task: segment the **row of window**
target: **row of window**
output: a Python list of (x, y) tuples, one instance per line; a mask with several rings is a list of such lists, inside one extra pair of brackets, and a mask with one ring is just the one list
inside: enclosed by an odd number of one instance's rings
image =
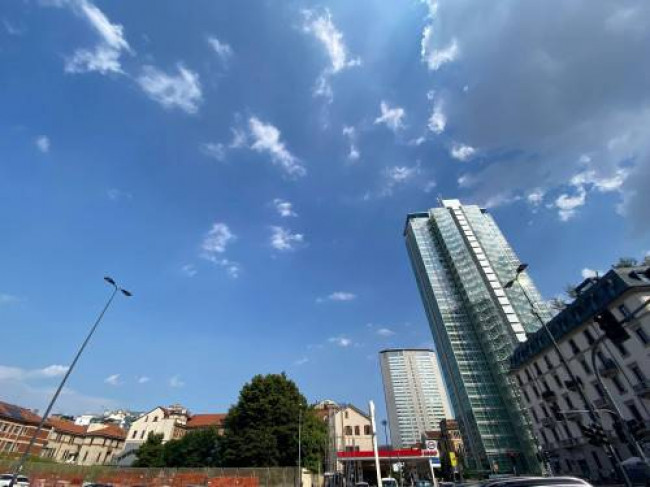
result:
[[(358, 425), (353, 427), (351, 426), (345, 426), (344, 431), (345, 435), (350, 436), (361, 436), (360, 430), (361, 431), (360, 425), (359, 427)], [(363, 427), (364, 435), (371, 435), (371, 426), (369, 425), (364, 425)]]

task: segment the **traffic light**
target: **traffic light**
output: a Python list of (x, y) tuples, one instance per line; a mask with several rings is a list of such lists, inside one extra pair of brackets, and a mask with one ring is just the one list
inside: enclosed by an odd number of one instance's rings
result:
[(601, 426), (594, 424), (590, 427), (579, 424), (579, 427), (583, 434), (587, 439), (590, 444), (594, 446), (601, 446), (608, 443), (607, 435), (606, 434)]
[(620, 344), (631, 337), (621, 324), (616, 318), (610, 310), (606, 309), (594, 315), (594, 320), (598, 323), (602, 331), (605, 333), (606, 337), (614, 343)]

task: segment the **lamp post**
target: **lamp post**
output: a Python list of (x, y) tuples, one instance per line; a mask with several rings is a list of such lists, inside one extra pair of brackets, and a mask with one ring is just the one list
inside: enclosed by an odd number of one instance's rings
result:
[(393, 467), (392, 462), (392, 445), (389, 445), (388, 435), (387, 428), (388, 422), (385, 418), (381, 423), (384, 429), (385, 436), (386, 448), (388, 448), (389, 452), (389, 472), (388, 477), (392, 477), (392, 471)]
[(82, 344), (62, 379), (33, 434), (27, 447), (21, 456), (14, 470), (13, 476), (10, 481), (8, 487), (14, 487), (17, 477), (22, 470), (25, 463), (56, 401), (76, 364), (112, 302), (118, 291), (126, 297), (131, 297), (132, 293), (118, 286), (112, 278), (107, 276), (103, 279), (113, 287), (113, 291)]
[(298, 487), (302, 487), (302, 451), (301, 447), (302, 425), (302, 405), (300, 405), (299, 408), (298, 434), (298, 479), (297, 483)]

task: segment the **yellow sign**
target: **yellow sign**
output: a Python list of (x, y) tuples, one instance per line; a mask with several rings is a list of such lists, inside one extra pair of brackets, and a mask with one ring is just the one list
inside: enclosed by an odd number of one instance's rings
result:
[(457, 465), (457, 458), (455, 452), (449, 452), (449, 457), (452, 467), (456, 467)]

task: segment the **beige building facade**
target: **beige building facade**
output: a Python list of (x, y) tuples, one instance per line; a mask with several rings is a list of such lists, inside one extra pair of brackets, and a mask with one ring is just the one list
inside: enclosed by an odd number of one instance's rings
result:
[(93, 423), (86, 426), (77, 425), (70, 421), (55, 417), (48, 420), (48, 424), (50, 428), (47, 444), (41, 453), (42, 457), (51, 459), (61, 463), (87, 466), (92, 465), (109, 465), (113, 463), (117, 454), (123, 449), (126, 435), (125, 431), (114, 425), (97, 424)]

